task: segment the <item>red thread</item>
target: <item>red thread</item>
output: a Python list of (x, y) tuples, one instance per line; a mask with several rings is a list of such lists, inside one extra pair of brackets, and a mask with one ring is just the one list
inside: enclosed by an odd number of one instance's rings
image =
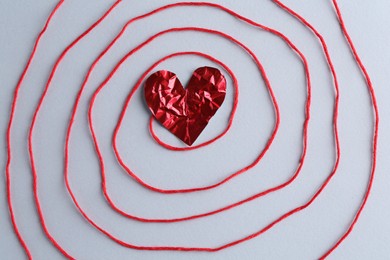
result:
[[(151, 119), (149, 125), (152, 135), (159, 144), (168, 149), (179, 151), (194, 149), (202, 147), (212, 143), (226, 134), (233, 122), (234, 113), (238, 102), (238, 94), (237, 81), (234, 75), (226, 65), (208, 55), (197, 52), (185, 52), (168, 55), (153, 65), (140, 79), (130, 94), (122, 113), (113, 137), (114, 150), (120, 163), (132, 177), (145, 187), (158, 192), (167, 193), (173, 193), (194, 192), (213, 188), (221, 185), (258, 164), (264, 154), (268, 149), (276, 135), (279, 124), (279, 110), (269, 82), (264, 70), (255, 55), (244, 45), (230, 36), (220, 32), (203, 28), (173, 28), (157, 34), (137, 47), (122, 59), (119, 64), (96, 91), (90, 103), (89, 116), (90, 127), (101, 167), (103, 192), (112, 208), (125, 216), (139, 221), (150, 222), (173, 222), (193, 219), (207, 216), (236, 207), (244, 203), (282, 188), (290, 184), (298, 175), (305, 159), (307, 142), (307, 129), (310, 116), (310, 78), (309, 69), (305, 57), (284, 35), (270, 28), (265, 27), (230, 10), (217, 4), (207, 3), (179, 3), (167, 5), (141, 16), (132, 19), (126, 24), (118, 35), (113, 41), (96, 59), (89, 70), (77, 96), (66, 136), (65, 157), (65, 182), (72, 199), (84, 218), (101, 232), (116, 242), (126, 247), (142, 250), (169, 250), (192, 251), (207, 251), (211, 252), (221, 250), (251, 239), (265, 232), (281, 221), (309, 206), (320, 194), (335, 174), (339, 163), (340, 149), (337, 124), (339, 97), (339, 88), (336, 73), (325, 42), (323, 38), (314, 27), (298, 14), (278, 1), (273, 1), (296, 18), (304, 25), (311, 29), (321, 43), (334, 80), (335, 90), (335, 101), (333, 123), (336, 148), (336, 157), (333, 169), (327, 179), (308, 202), (286, 213), (262, 229), (248, 236), (214, 248), (161, 246), (155, 247), (139, 246), (127, 243), (114, 237), (107, 231), (100, 227), (84, 213), (72, 192), (68, 179), (68, 159), (70, 134), (79, 101), (86, 83), (93, 69), (100, 59), (115, 43), (131, 23), (169, 8), (181, 6), (207, 6), (221, 10), (245, 22), (281, 37), (300, 57), (304, 64), (308, 87), (306, 106), (306, 117), (303, 129), (303, 146), (300, 162), (295, 173), (287, 182), (259, 193), (249, 198), (213, 211), (188, 217), (172, 219), (147, 219), (127, 214), (115, 206), (109, 197), (105, 185), (104, 163), (92, 125), (92, 110), (94, 101), (98, 93), (115, 73), (122, 62), (155, 38), (165, 33), (190, 30), (216, 34), (234, 42), (250, 54), (259, 68), (267, 87), (274, 105), (276, 117), (275, 128), (266, 146), (260, 155), (252, 164), (233, 174), (221, 181), (209, 186), (197, 188), (170, 190), (166, 190), (154, 187), (144, 182), (124, 164), (116, 147), (116, 137), (119, 130), (120, 124), (132, 95), (142, 82), (144, 77), (158, 64), (171, 57), (190, 54), (203, 56), (221, 65), (232, 76), (236, 91), (231, 117), (226, 128), (221, 134), (207, 142), (191, 148), (177, 148), (164, 143), (154, 134)], [(351, 232), (367, 202), (373, 182), (375, 173), (379, 118), (378, 108), (372, 83), (347, 31), (336, 0), (332, 0), (344, 34), (355, 58), (366, 79), (375, 112), (374, 125), (372, 165), (370, 178), (364, 198), (349, 228), (330, 250), (321, 257), (324, 258), (334, 251)], [(56, 241), (51, 235), (45, 224), (44, 217), (40, 205), (37, 187), (37, 175), (34, 162), (32, 139), (35, 122), (57, 68), (67, 52), (91, 31), (118, 5), (119, 0), (94, 24), (71, 43), (62, 53), (54, 66), (38, 104), (30, 127), (29, 138), (29, 152), (33, 174), (33, 185), (35, 201), (44, 232), (55, 247), (67, 258), (72, 258)], [(33, 58), (40, 40), (52, 18), (65, 0), (61, 0), (52, 12), (37, 39), (26, 66), (16, 86), (7, 130), (8, 158), (6, 170), (8, 204), (12, 222), (15, 232), (28, 257), (32, 258), (31, 254), (18, 229), (12, 207), (10, 174), (11, 152), (11, 131), (19, 90)]]
[[(35, 53), (39, 43), (54, 15), (63, 4), (65, 0), (60, 0), (49, 16), (44, 27), (38, 36), (25, 68), (16, 86), (12, 104), (9, 122), (7, 130), (7, 153), (8, 159), (6, 167), (7, 190), (8, 204), (13, 225), (14, 230), (21, 244), (29, 259), (33, 259), (30, 251), (23, 239), (20, 233), (16, 223), (13, 211), (11, 196), (10, 174), (11, 154), (11, 130), (18, 96), (21, 85), (35, 55)], [(33, 175), (33, 183), (34, 197), (42, 228), (43, 228), (44, 232), (52, 244), (66, 257), (70, 259), (73, 259), (57, 242), (51, 235), (46, 227), (44, 217), (40, 205), (37, 188), (37, 177), (34, 162), (32, 155), (32, 132), (33, 128), (30, 127), (29, 136), (29, 151)], [(113, 4), (103, 16), (82, 34), (65, 49), (58, 60), (60, 61), (73, 46), (81, 39), (96, 27), (99, 23), (105, 19), (108, 15), (122, 0), (119, 0)], [(37, 115), (37, 109), (33, 115), (32, 125), (34, 125)], [(42, 105), (43, 99), (41, 98), (38, 104), (38, 108)], [(53, 79), (54, 74), (51, 74), (48, 81), (49, 82)], [(47, 93), (48, 87), (44, 91), (44, 95)], [(57, 67), (59, 62), (58, 61), (55, 67)]]
[[(139, 46), (143, 46), (159, 36), (168, 32), (193, 31), (205, 32), (215, 34), (223, 37), (233, 42), (248, 52), (255, 62), (258, 67), (265, 82), (275, 109), (276, 119), (274, 129), (266, 145), (263, 150), (253, 163), (234, 173), (218, 183), (205, 187), (187, 189), (171, 190), (166, 190), (154, 187), (146, 183), (130, 170), (123, 161), (117, 148), (116, 143), (116, 138), (126, 111), (126, 109), (133, 95), (143, 81), (147, 74), (151, 72), (150, 68), (140, 79), (132, 90), (128, 97), (123, 111), (122, 112), (113, 136), (113, 143), (115, 154), (122, 167), (136, 180), (145, 187), (154, 191), (165, 193), (177, 193), (192, 192), (211, 189), (221, 185), (233, 178), (245, 172), (256, 165), (263, 157), (268, 150), (276, 136), (280, 122), (280, 114), (278, 104), (272, 90), (270, 83), (263, 67), (258, 59), (252, 51), (243, 44), (232, 37), (218, 31), (201, 28), (189, 27), (191, 28), (175, 28), (163, 31), (150, 38)], [(98, 88), (94, 94), (90, 104), (89, 116), (90, 126), (96, 149), (100, 155), (100, 151), (92, 124), (92, 109), (96, 96), (109, 79), (108, 77), (107, 80)], [(225, 131), (220, 135), (206, 143), (193, 147), (194, 148), (203, 147), (215, 141), (226, 134), (233, 122), (234, 114), (239, 97), (235, 96), (232, 114), (227, 127)], [(172, 147), (160, 141), (159, 141), (164, 147), (169, 149)], [(305, 111), (309, 111), (309, 107), (310, 103), (308, 103)], [(310, 92), (308, 89), (308, 102), (310, 99)], [(125, 58), (130, 57), (132, 53), (131, 51), (130, 55), (126, 55)], [(113, 71), (114, 73), (119, 67), (118, 65)], [(190, 150), (187, 148), (181, 148), (181, 150)], [(119, 65), (126, 59), (122, 59)], [(151, 128), (152, 135), (155, 136), (153, 131)], [(308, 82), (310, 82), (309, 74), (308, 76)], [(301, 157), (304, 158), (304, 153)]]
[(374, 88), (370, 77), (364, 65), (359, 56), (351, 38), (347, 30), (340, 10), (338, 4), (336, 0), (332, 0), (341, 26), (342, 31), (351, 49), (353, 55), (362, 73), (365, 78), (368, 89), (371, 99), (374, 111), (374, 130), (372, 142), (372, 160), (370, 176), (366, 191), (363, 200), (350, 225), (347, 230), (331, 249), (326, 252), (320, 259), (324, 259), (332, 253), (348, 236), (352, 231), (360, 216), (366, 204), (372, 188), (375, 175), (376, 166), (377, 160), (377, 149), (379, 129), (379, 110), (377, 102)]
[(34, 57), (38, 46), (42, 37), (47, 29), (48, 25), (55, 14), (64, 2), (64, 0), (60, 0), (50, 14), (43, 28), (36, 38), (32, 51), (25, 67), (18, 81), (14, 91), (13, 98), (7, 131), (6, 142), (7, 140), (7, 153), (6, 176), (6, 183), (7, 201), (10, 214), (11, 220), (13, 227), (15, 233), (28, 258), (32, 260), (32, 255), (23, 238), (18, 228), (14, 214), (12, 201), (11, 194), (11, 175), (10, 170), (12, 157), (11, 146), (11, 129), (13, 122), (16, 106), (17, 100), (21, 86)]

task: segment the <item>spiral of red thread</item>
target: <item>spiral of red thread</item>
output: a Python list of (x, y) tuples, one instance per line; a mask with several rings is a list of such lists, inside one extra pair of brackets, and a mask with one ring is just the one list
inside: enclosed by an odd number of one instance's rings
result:
[[(233, 72), (222, 62), (204, 53), (190, 51), (170, 54), (153, 64), (140, 78), (129, 94), (124, 106), (112, 139), (115, 154), (123, 169), (140, 184), (146, 188), (156, 192), (165, 193), (181, 193), (196, 192), (213, 188), (222, 185), (237, 176), (244, 173), (259, 163), (271, 145), (276, 136), (279, 126), (279, 108), (270, 83), (260, 62), (252, 51), (239, 41), (224, 33), (210, 29), (193, 27), (173, 28), (158, 33), (136, 47), (123, 57), (106, 79), (97, 89), (91, 99), (88, 116), (93, 141), (100, 164), (103, 193), (111, 207), (122, 216), (144, 222), (175, 222), (204, 217), (228, 210), (283, 188), (292, 183), (299, 174), (305, 160), (307, 143), (307, 134), (310, 115), (311, 87), (309, 68), (305, 57), (293, 43), (283, 34), (271, 28), (262, 25), (240, 15), (229, 9), (217, 4), (201, 2), (182, 2), (163, 6), (143, 15), (131, 19), (109, 45), (100, 54), (90, 67), (80, 88), (75, 101), (66, 136), (65, 149), (65, 183), (72, 200), (79, 211), (88, 222), (102, 233), (112, 240), (123, 246), (139, 250), (169, 250), (192, 251), (218, 251), (257, 237), (288, 217), (308, 207), (320, 195), (337, 171), (340, 155), (340, 149), (338, 131), (338, 124), (339, 86), (336, 72), (325, 41), (319, 32), (308, 22), (298, 14), (277, 0), (273, 0), (277, 5), (301, 22), (305, 26), (317, 37), (321, 45), (334, 81), (335, 97), (333, 116), (333, 122), (336, 156), (333, 168), (325, 181), (310, 199), (304, 204), (284, 214), (264, 227), (243, 238), (237, 239), (218, 247), (139, 246), (120, 240), (97, 224), (87, 215), (79, 204), (73, 192), (68, 179), (69, 147), (73, 122), (76, 114), (80, 98), (94, 68), (100, 60), (123, 34), (129, 25), (137, 21), (167, 9), (185, 6), (204, 6), (222, 11), (250, 25), (274, 34), (283, 40), (298, 56), (303, 64), (307, 81), (307, 94), (301, 158), (293, 175), (286, 182), (253, 195), (245, 199), (212, 211), (186, 217), (169, 219), (147, 219), (124, 212), (114, 204), (109, 195), (105, 182), (105, 173), (104, 162), (94, 130), (93, 123), (93, 108), (95, 99), (123, 62), (156, 38), (166, 33), (186, 31), (197, 31), (216, 35), (234, 43), (251, 56), (263, 78), (273, 104), (275, 113), (275, 123), (273, 131), (261, 153), (251, 164), (238, 171), (232, 173), (222, 180), (208, 186), (183, 189), (168, 190), (152, 186), (141, 179), (124, 163), (116, 145), (116, 138), (128, 105), (134, 93), (140, 86), (145, 78), (158, 64), (172, 57), (183, 55), (198, 55), (208, 59), (220, 65), (231, 77), (234, 84), (235, 95), (233, 107), (227, 127), (221, 134), (202, 144), (189, 148), (179, 148), (170, 146), (159, 139), (154, 132), (151, 119), (149, 123), (150, 132), (157, 143), (170, 150), (181, 151), (200, 148), (212, 143), (225, 135), (232, 125), (236, 107), (238, 103), (238, 82)], [(57, 69), (63, 59), (72, 48), (102, 22), (122, 1), (118, 0), (93, 24), (63, 51), (53, 67), (35, 111), (31, 122), (28, 140), (30, 160), (33, 177), (33, 188), (35, 202), (43, 231), (52, 244), (68, 259), (74, 258), (57, 242), (48, 229), (41, 208), (37, 185), (38, 179), (35, 164), (32, 139), (36, 120)], [(343, 33), (350, 47), (357, 64), (364, 75), (371, 98), (374, 112), (374, 128), (372, 150), (372, 162), (370, 176), (364, 198), (347, 230), (321, 258), (325, 258), (335, 250), (351, 232), (365, 206), (371, 190), (375, 174), (379, 119), (379, 114), (373, 86), (368, 73), (359, 56), (348, 33), (336, 0), (332, 0)], [(32, 52), (15, 88), (7, 132), (7, 151), (8, 157), (6, 169), (7, 200), (11, 218), (15, 233), (28, 257), (32, 259), (30, 250), (19, 231), (13, 208), (11, 193), (11, 173), (10, 166), (12, 158), (11, 135), (14, 116), (18, 100), (19, 91), (31, 64), (42, 37), (45, 33), (53, 17), (65, 1), (61, 0), (52, 11), (36, 40)]]

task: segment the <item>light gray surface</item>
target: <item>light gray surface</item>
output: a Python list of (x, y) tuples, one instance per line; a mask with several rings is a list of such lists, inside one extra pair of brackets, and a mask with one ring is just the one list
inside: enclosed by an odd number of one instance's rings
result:
[[(184, 223), (168, 224), (144, 224), (123, 218), (109, 208), (100, 190), (100, 173), (88, 130), (86, 114), (89, 97), (113, 66), (127, 51), (157, 31), (174, 26), (190, 26), (211, 27), (231, 34), (250, 46), (262, 61), (269, 76), (281, 109), (281, 127), (273, 146), (258, 166), (215, 190), (183, 195), (162, 195), (145, 190), (137, 184), (117, 165), (110, 143), (110, 138), (126, 94), (144, 70), (155, 60), (169, 53), (182, 50), (199, 50), (215, 56), (228, 64), (236, 74), (240, 85), (240, 101), (234, 125), (227, 136), (205, 149), (184, 153), (168, 152), (153, 142), (147, 130), (148, 113), (138, 91), (126, 117), (119, 139), (119, 148), (128, 164), (148, 183), (163, 188), (177, 188), (209, 185), (253, 161), (264, 145), (273, 125), (272, 108), (262, 80), (253, 63), (245, 52), (223, 39), (198, 33), (170, 34), (159, 39), (129, 60), (102, 92), (97, 101), (94, 115), (97, 132), (106, 162), (108, 189), (115, 203), (126, 211), (140, 216), (164, 218), (185, 216), (212, 210), (231, 203), (286, 181), (293, 173), (299, 160), (305, 91), (303, 69), (299, 59), (276, 37), (241, 23), (221, 12), (206, 8), (180, 8), (168, 11), (134, 25), (95, 70), (82, 99), (71, 142), (70, 181), (80, 204), (97, 223), (124, 240), (139, 245), (217, 246), (242, 237), (262, 227), (283, 213), (308, 200), (330, 172), (334, 158), (331, 121), (334, 94), (330, 76), (320, 46), (311, 33), (270, 1), (216, 1), (250, 18), (280, 30), (293, 40), (308, 58), (313, 79), (312, 117), (309, 128), (309, 144), (306, 162), (301, 173), (294, 183), (282, 190), (219, 215)], [(65, 129), (76, 92), (90, 63), (116, 34), (127, 19), (172, 1), (125, 1), (101, 25), (71, 51), (60, 66), (38, 119), (34, 139), (39, 182), (39, 194), (49, 230), (58, 242), (78, 259), (315, 259), (327, 250), (340, 236), (352, 219), (361, 201), (369, 177), (372, 116), (366, 86), (341, 34), (329, 0), (283, 1), (309, 20), (325, 36), (340, 79), (340, 133), (342, 156), (339, 171), (320, 197), (307, 209), (282, 222), (260, 237), (218, 253), (145, 252), (126, 249), (112, 242), (89, 225), (74, 207), (63, 183), (62, 161)], [(382, 115), (377, 175), (370, 199), (354, 231), (329, 259), (389, 259), (390, 253), (389, 173), (389, 102), (390, 62), (389, 1), (343, 1), (339, 2), (348, 28), (374, 82)], [(32, 114), (54, 61), (65, 47), (103, 13), (111, 2), (70, 0), (65, 3), (48, 30), (21, 90), (12, 137), (14, 160), (12, 166), (12, 192), (16, 218), (22, 234), (36, 259), (62, 259), (60, 255), (43, 235), (33, 203), (26, 137)], [(32, 1), (2, 0), (0, 4), (0, 136), (5, 135), (12, 92), (35, 39), (55, 1), (39, 0)], [(12, 230), (5, 199), (4, 173), (0, 184), (0, 245), (1, 259), (24, 259), (24, 254)], [(199, 58), (187, 57), (170, 60), (158, 68), (175, 71), (184, 83), (195, 68), (212, 63)], [(224, 128), (231, 107), (232, 87), (229, 80), (227, 100), (196, 143), (210, 139)], [(172, 145), (181, 145), (172, 135), (156, 125), (158, 135)], [(6, 168), (5, 139), (0, 138), (0, 169)]]

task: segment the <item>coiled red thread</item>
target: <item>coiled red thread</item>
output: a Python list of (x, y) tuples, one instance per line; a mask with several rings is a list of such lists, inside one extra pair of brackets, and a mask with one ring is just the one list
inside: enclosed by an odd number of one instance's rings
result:
[[(98, 156), (102, 169), (103, 175), (102, 179), (103, 191), (108, 201), (114, 209), (123, 215), (130, 218), (146, 222), (173, 222), (193, 219), (218, 213), (242, 204), (255, 198), (266, 194), (270, 192), (282, 188), (288, 184), (285, 184), (261, 193), (250, 198), (217, 210), (211, 212), (189, 217), (172, 219), (149, 219), (141, 218), (125, 213), (116, 207), (108, 196), (105, 187), (104, 166), (104, 162), (98, 146), (96, 136), (92, 124), (92, 106), (96, 98), (96, 96), (104, 86), (115, 73), (123, 62), (134, 53), (157, 37), (168, 32), (188, 30), (193, 30), (210, 33), (215, 33), (227, 38), (239, 45), (252, 56), (262, 73), (275, 104), (275, 108), (277, 115), (277, 119), (276, 130), (279, 124), (279, 114), (278, 107), (268, 80), (262, 67), (259, 61), (250, 49), (230, 36), (217, 31), (200, 28), (191, 28), (174, 28), (158, 33), (136, 47), (121, 59), (112, 71), (95, 92), (92, 97), (89, 112), (89, 119), (91, 127), (91, 131), (94, 141)], [(304, 61), (308, 80), (308, 98), (306, 112), (307, 110), (307, 118), (305, 122), (305, 128), (306, 130), (309, 116), (309, 110), (311, 93), (310, 88), (310, 79), (308, 71), (308, 66), (306, 60), (303, 55), (285, 36), (281, 37), (301, 56)], [(147, 70), (132, 90), (128, 98), (127, 105), (131, 97), (137, 89), (145, 76), (150, 72), (153, 67)], [(180, 250), (188, 250), (215, 251), (223, 249), (221, 248), (188, 248), (180, 247)], [(306, 149), (306, 133), (304, 133), (305, 137), (304, 145), (304, 150), (298, 172), (302, 168), (304, 156)], [(269, 28), (254, 23), (256, 26), (264, 28), (279, 36), (281, 34)], [(68, 189), (73, 199), (74, 196), (69, 184), (67, 184)], [(153, 250), (158, 249), (155, 247), (145, 247), (142, 249)], [(126, 246), (133, 247), (134, 245), (123, 243), (121, 240), (120, 243)], [(90, 218), (86, 219), (93, 225), (97, 225)], [(101, 231), (111, 238), (113, 238), (107, 231)], [(161, 11), (168, 8), (166, 6), (155, 10)], [(131, 20), (124, 28), (126, 28), (130, 22), (138, 20), (138, 17)], [(124, 117), (124, 109), (121, 114), (120, 121)], [(160, 247), (159, 250), (164, 250), (168, 247)], [(181, 191), (168, 192), (171, 193), (184, 192)], [(145, 17), (149, 14), (138, 16), (141, 17)], [(173, 7), (178, 5), (170, 5), (169, 8)], [(91, 71), (89, 70), (86, 75), (89, 75)], [(157, 11), (153, 11), (148, 14), (155, 13)], [(82, 89), (84, 87), (85, 81), (81, 87)], [(149, 185), (148, 188), (155, 188)], [(233, 13), (236, 17), (236, 14), (230, 11), (229, 13)], [(291, 183), (293, 179), (292, 179), (287, 183)], [(120, 36), (123, 31), (123, 29), (119, 35)], [(108, 47), (112, 47), (111, 43)], [(270, 145), (268, 143), (267, 150)], [(113, 42), (118, 38), (116, 37)], [(214, 7), (216, 5), (210, 5)], [(119, 128), (119, 123), (117, 128)], [(77, 201), (74, 202), (78, 204)]]
[[(249, 236), (218, 248), (192, 248), (170, 247), (134, 247), (110, 236), (109, 233), (107, 235), (117, 242), (125, 246), (145, 250), (176, 250), (215, 251), (232, 246), (259, 235), (267, 230), (277, 223), (291, 215), (309, 206), (322, 191), (336, 172), (340, 154), (340, 149), (338, 140), (337, 125), (338, 97), (338, 87), (336, 75), (324, 40), (320, 34), (306, 21), (300, 16), (279, 2), (275, 1), (279, 6), (287, 11), (298, 19), (312, 30), (319, 39), (324, 49), (325, 54), (335, 81), (336, 95), (334, 114), (334, 120), (333, 120), (336, 143), (336, 151), (337, 157), (334, 169), (325, 182), (310, 200), (305, 204), (285, 214), (260, 231)], [(376, 164), (376, 151), (378, 135), (379, 115), (374, 90), (368, 74), (363, 64), (358, 55), (351, 39), (346, 29), (336, 0), (332, 0), (344, 34), (355, 58), (366, 79), (369, 91), (372, 99), (375, 115), (374, 122), (373, 148), (372, 165), (370, 180), (363, 201), (350, 226), (346, 232), (330, 250), (324, 254), (323, 259), (336, 249), (345, 238), (349, 235), (357, 221), (367, 201), (372, 185), (374, 177)], [(7, 130), (8, 158), (6, 174), (7, 178), (7, 194), (11, 217), (16, 234), (27, 254), (31, 259), (31, 255), (18, 230), (13, 213), (10, 186), (10, 172), (9, 167), (11, 159), (10, 136), (13, 116), (16, 105), (18, 93), (21, 84), (34, 56), (35, 50), (38, 45), (40, 37), (43, 35), (52, 17), (63, 1), (60, 1), (49, 17), (47, 22), (41, 33), (38, 37), (32, 53), (29, 59), (25, 69), (16, 87), (10, 117), (10, 122)], [(50, 235), (45, 225), (43, 216), (40, 207), (36, 183), (37, 182), (35, 169), (33, 169), (34, 185), (34, 194), (38, 210), (44, 231), (54, 245), (66, 256), (71, 258), (58, 244)], [(32, 168), (34, 168), (34, 163), (31, 143), (33, 127), (35, 122), (35, 118), (46, 94), (48, 86), (54, 73), (52, 73), (43, 96), (39, 104), (30, 129), (29, 143)], [(73, 46), (80, 40), (90, 32), (88, 30), (78, 38), (69, 46), (56, 63), (55, 68), (57, 67), (60, 61)], [(205, 3), (178, 3), (177, 6), (192, 5), (202, 5), (215, 7), (228, 10), (224, 7), (213, 4)], [(172, 7), (173, 5), (169, 5), (160, 9), (166, 9)], [(92, 30), (98, 23), (89, 28)], [(101, 232), (105, 231), (96, 226)], [(112, 10), (110, 9), (105, 15), (106, 15)], [(120, 0), (114, 4), (113, 8)], [(89, 218), (83, 213), (84, 217)], [(76, 201), (76, 206), (79, 207)]]
[[(157, 37), (168, 32), (187, 30), (199, 30), (203, 32), (213, 33), (217, 33), (225, 37), (239, 45), (252, 56), (266, 80), (270, 92), (274, 102), (277, 118), (274, 132), (264, 150), (253, 164), (239, 171), (218, 184), (204, 188), (199, 188), (183, 190), (166, 190), (158, 189), (145, 183), (129, 170), (121, 159), (116, 147), (115, 141), (120, 125), (125, 113), (125, 108), (122, 112), (113, 138), (114, 149), (121, 164), (135, 179), (148, 188), (158, 192), (167, 193), (192, 192), (213, 188), (222, 184), (232, 178), (246, 171), (258, 163), (269, 147), (276, 134), (279, 123), (279, 109), (271, 88), (263, 68), (253, 52), (230, 36), (211, 30), (199, 28), (175, 28), (158, 33), (153, 36), (130, 52), (122, 59), (106, 79), (93, 94), (89, 111), (89, 118), (91, 130), (93, 138), (102, 170), (103, 188), (103, 192), (111, 207), (121, 214), (127, 217), (141, 221), (148, 222), (173, 222), (193, 219), (207, 216), (215, 214), (235, 207), (254, 199), (287, 186), (289, 184), (296, 178), (303, 164), (304, 156), (306, 152), (306, 143), (307, 135), (304, 131), (305, 140), (304, 143), (305, 145), (300, 164), (297, 171), (290, 180), (283, 184), (260, 193), (238, 202), (210, 212), (181, 218), (169, 219), (149, 219), (141, 218), (126, 213), (116, 207), (109, 196), (105, 186), (105, 176), (104, 163), (97, 141), (92, 122), (92, 107), (97, 95), (105, 85), (122, 63), (138, 49)], [(132, 96), (138, 88), (147, 74), (152, 70), (148, 69), (137, 83), (130, 93), (125, 106), (127, 106)], [(311, 92), (310, 89), (310, 80), (309, 75), (307, 72), (308, 80), (308, 97), (306, 109), (307, 113), (307, 117), (304, 128), (307, 129)], [(221, 135), (206, 143), (199, 146), (198, 147), (208, 144), (218, 139)], [(232, 121), (232, 117), (230, 118), (228, 128), (230, 128)], [(234, 104), (237, 104), (237, 98), (235, 98)], [(162, 10), (167, 7), (164, 7), (156, 10)], [(308, 72), (308, 67), (305, 59), (303, 58), (305, 61)], [(266, 28), (268, 30), (274, 32), (272, 29)], [(173, 148), (183, 150), (183, 148)], [(130, 21), (138, 20), (135, 18)], [(292, 45), (287, 38), (288, 43)], [(293, 46), (297, 52), (300, 52)], [(226, 129), (222, 135), (226, 133)], [(143, 15), (139, 17), (146, 17)], [(233, 105), (233, 112), (235, 109)], [(259, 25), (255, 23), (257, 27)]]
[[(223, 211), (243, 203), (245, 202), (241, 202), (235, 203), (237, 205), (230, 205), (221, 209), (211, 212), (194, 216), (186, 217), (184, 218), (167, 220), (145, 219), (126, 214), (115, 206), (110, 198), (106, 189), (105, 182), (105, 177), (104, 162), (100, 152), (100, 150), (97, 145), (97, 150), (99, 155), (99, 159), (101, 164), (102, 171), (103, 187), (103, 191), (110, 205), (116, 210), (127, 217), (134, 218), (141, 221), (152, 222), (170, 222), (186, 220), (193, 219), (210, 215)], [(114, 134), (113, 140), (115, 140), (117, 134), (121, 123), (125, 113), (126, 108), (129, 103), (132, 96), (139, 87), (142, 82), (147, 75), (159, 64), (164, 61), (174, 56), (189, 53), (180, 53), (178, 54), (168, 55), (154, 64), (143, 74), (134, 87), (129, 95), (125, 105), (123, 109)], [(91, 101), (89, 116), (92, 112), (92, 106), (97, 94), (101, 91), (102, 87), (106, 84), (102, 84), (95, 92)], [(158, 189), (157, 192), (171, 193), (175, 193), (182, 192), (182, 190), (172, 192)], [(182, 31), (189, 30), (198, 30), (198, 28), (178, 28)], [(94, 138), (95, 138), (95, 134), (92, 125), (92, 121), (90, 118), (91, 131)], [(231, 124), (233, 120), (232, 116), (235, 109), (234, 105), (229, 122)], [(156, 38), (153, 36), (148, 40), (141, 44), (140, 46), (150, 42), (150, 39)], [(167, 30), (155, 35), (161, 35), (168, 32), (171, 32), (171, 30)], [(147, 188), (150, 188), (156, 191), (156, 188), (147, 184)], [(226, 129), (221, 135), (225, 134), (230, 127), (229, 125)], [(234, 104), (237, 104), (237, 95), (235, 95)], [(260, 70), (264, 72), (259, 62), (258, 64)], [(133, 174), (137, 181), (141, 181), (137, 176)], [(197, 53), (193, 53), (202, 56), (205, 54)], [(253, 56), (256, 61), (258, 62), (257, 57)], [(235, 82), (238, 80), (234, 77), (233, 80)], [(217, 33), (211, 30), (207, 32)], [(225, 68), (227, 68), (225, 64), (221, 65)], [(118, 66), (113, 70), (116, 70), (120, 67)], [(193, 191), (198, 191), (202, 189), (192, 190)], [(176, 27), (173, 31), (177, 31)], [(251, 51), (250, 55), (254, 55)], [(114, 142), (114, 150), (116, 148)], [(131, 55), (126, 55), (127, 58)], [(233, 73), (230, 70), (229, 74)], [(219, 137), (212, 139), (215, 140)], [(122, 59), (123, 62), (126, 59)], [(117, 153), (119, 151), (114, 151)]]

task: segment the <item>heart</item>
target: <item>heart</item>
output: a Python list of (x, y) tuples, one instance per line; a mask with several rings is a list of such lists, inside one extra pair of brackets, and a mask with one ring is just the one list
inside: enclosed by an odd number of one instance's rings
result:
[(225, 98), (226, 92), (226, 81), (224, 76), (218, 69), (210, 67), (200, 67), (194, 71), (192, 76), (185, 89), (177, 77), (173, 72), (162, 70), (155, 72), (146, 80), (144, 90), (145, 98), (148, 106), (154, 116), (163, 126), (189, 146), (193, 144), (222, 104)]

